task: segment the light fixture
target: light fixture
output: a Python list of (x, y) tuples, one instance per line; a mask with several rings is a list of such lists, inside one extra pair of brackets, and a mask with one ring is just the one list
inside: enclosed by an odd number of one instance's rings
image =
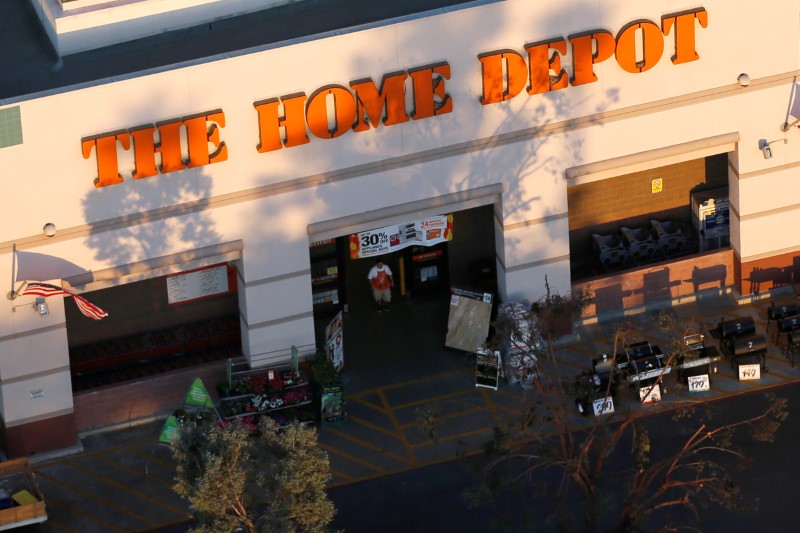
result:
[(762, 152), (764, 159), (770, 159), (774, 156), (770, 145), (774, 143), (778, 142), (782, 140), (784, 144), (788, 143), (788, 139), (784, 138), (772, 141), (768, 141), (765, 139), (759, 139), (759, 148)]
[(749, 86), (750, 82), (750, 78), (748, 74), (744, 73), (743, 73), (738, 76), (737, 80), (739, 84), (741, 87), (745, 87)]
[(49, 314), (49, 310), (48, 306), (44, 297), (37, 297), (34, 304), (34, 307), (38, 312), (40, 316), (44, 316)]

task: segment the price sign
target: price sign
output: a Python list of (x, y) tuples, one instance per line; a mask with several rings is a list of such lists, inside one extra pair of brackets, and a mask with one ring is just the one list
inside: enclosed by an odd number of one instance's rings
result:
[(594, 415), (597, 416), (614, 413), (614, 405), (612, 397), (607, 397), (605, 398), (597, 399), (593, 401), (593, 407)]
[(661, 390), (660, 385), (656, 384), (651, 386), (643, 387), (639, 389), (641, 403), (645, 404), (650, 403), (655, 403), (661, 401)]
[(756, 380), (760, 379), (760, 364), (748, 364), (744, 365), (739, 365), (739, 377), (740, 381), (749, 380)]
[(710, 390), (710, 382), (708, 374), (701, 374), (703, 375), (691, 376), (688, 377), (688, 388), (689, 392), (697, 392), (706, 391)]

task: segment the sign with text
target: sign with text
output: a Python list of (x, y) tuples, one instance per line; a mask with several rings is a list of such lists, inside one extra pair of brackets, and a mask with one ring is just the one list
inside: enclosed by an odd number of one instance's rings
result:
[(594, 400), (592, 404), (593, 408), (594, 415), (597, 416), (614, 413), (614, 405), (612, 397), (607, 397)]
[(350, 235), (350, 255), (351, 259), (363, 258), (381, 255), (415, 245), (428, 246), (452, 240), (453, 230), (453, 216), (450, 214), (431, 217), (420, 220), (394, 225)]
[(661, 401), (661, 390), (660, 385), (650, 385), (652, 386), (642, 387), (639, 389), (640, 399), (641, 403), (645, 404), (654, 403)]
[(738, 369), (740, 381), (749, 380), (757, 380), (761, 378), (760, 373), (760, 364), (746, 364), (744, 365), (739, 365)]
[(332, 321), (327, 325), (325, 330), (326, 346), (326, 355), (337, 371), (341, 371), (343, 367), (343, 322), (342, 324), (343, 314), (341, 310)]
[(688, 388), (689, 392), (699, 392), (706, 391), (710, 390), (710, 380), (708, 374), (701, 374), (703, 375), (691, 376), (687, 377), (688, 383)]
[(168, 304), (174, 304), (222, 293), (229, 292), (227, 265), (213, 267), (171, 275), (166, 277)]

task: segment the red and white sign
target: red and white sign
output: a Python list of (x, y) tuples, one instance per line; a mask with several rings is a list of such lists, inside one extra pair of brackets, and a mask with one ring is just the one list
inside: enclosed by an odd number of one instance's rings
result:
[(453, 216), (451, 214), (437, 216), (415, 221), (381, 228), (350, 235), (350, 255), (351, 259), (363, 258), (381, 255), (415, 245), (428, 246), (443, 242), (452, 240), (453, 230)]

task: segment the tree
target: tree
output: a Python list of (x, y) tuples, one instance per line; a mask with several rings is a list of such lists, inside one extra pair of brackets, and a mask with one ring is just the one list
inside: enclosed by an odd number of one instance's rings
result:
[[(743, 463), (747, 456), (741, 449), (742, 438), (770, 442), (787, 414), (786, 400), (772, 398), (758, 415), (745, 419), (721, 421), (716, 418), (713, 405), (703, 405), (701, 410), (695, 403), (683, 405), (674, 413), (674, 418), (682, 420), (689, 436), (676, 448), (664, 450), (655, 446), (646, 427), (651, 411), (641, 407), (637, 390), (622, 385), (613, 414), (588, 418), (578, 416), (571, 394), (575, 389), (575, 382), (560, 370), (556, 350), (551, 342), (529, 347), (536, 351), (534, 379), (518, 412), (496, 427), (494, 437), (485, 447), (490, 459), (477, 495), (483, 497), (506, 493), (510, 486), (526, 485), (526, 495), (549, 494), (551, 519), (561, 530), (593, 532), (611, 530), (622, 532), (646, 531), (648, 524), (654, 524), (652, 531), (669, 531), (713, 501), (729, 509), (740, 509), (748, 502), (732, 481), (733, 458)], [(627, 322), (614, 335), (612, 358), (639, 333)], [(679, 327), (674, 319), (662, 316), (658, 322), (666, 330), (680, 334), (694, 326)], [(667, 357), (665, 367), (674, 364), (676, 358), (690, 355), (681, 346), (682, 336), (674, 344), (675, 352)], [(611, 396), (614, 376), (598, 395)], [(574, 299), (549, 297), (551, 302), (573, 305)], [(541, 329), (547, 336), (555, 330), (553, 324), (542, 324)], [(652, 387), (664, 378), (663, 372)]]
[(197, 523), (194, 533), (259, 532), (323, 532), (334, 517), (335, 509), (326, 492), (326, 485), (330, 478), (327, 454), (319, 448), (315, 428), (297, 423), (281, 427), (268, 417), (263, 417), (256, 429), (238, 421), (209, 427), (182, 427), (172, 451), (177, 464), (175, 491), (188, 502)]

